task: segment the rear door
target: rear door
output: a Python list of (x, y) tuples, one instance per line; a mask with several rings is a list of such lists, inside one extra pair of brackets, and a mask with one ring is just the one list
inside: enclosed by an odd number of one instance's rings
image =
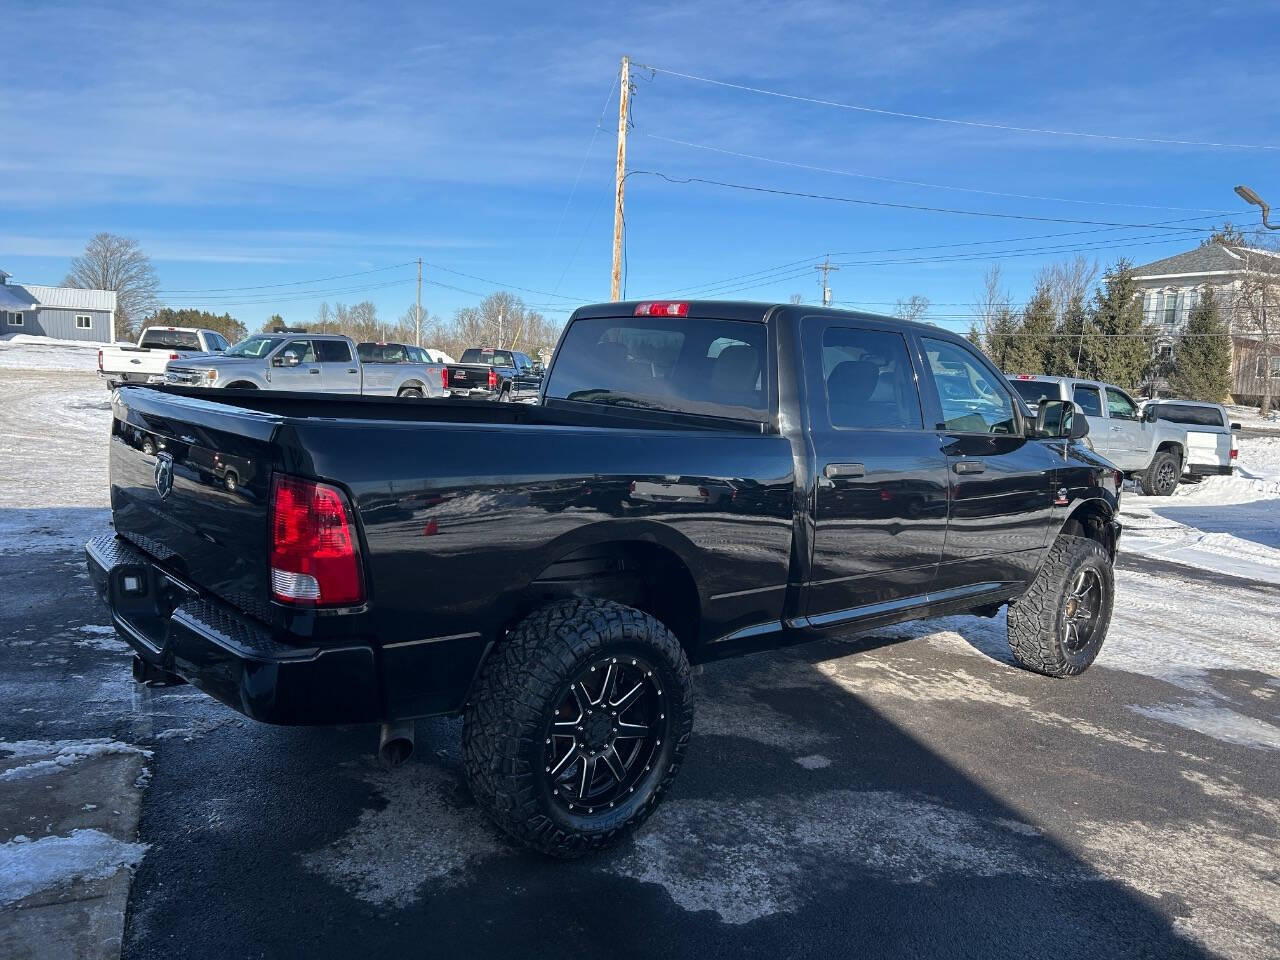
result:
[(1037, 565), (1052, 525), (1056, 472), (1062, 465), (1062, 457), (1041, 441), (1026, 438), (1022, 415), (998, 372), (985, 358), (964, 344), (922, 335), (918, 344), (926, 372), (925, 401), (937, 430), (936, 439), (947, 459), (951, 504), (944, 551), (934, 589), (939, 597), (987, 593), (1030, 578)]
[(349, 342), (338, 340), (316, 340), (315, 345), (317, 358), (321, 371), (321, 380), (325, 391), (338, 393), (357, 394), (361, 393), (362, 381), (360, 367), (353, 356)]
[[(270, 373), (271, 389), (286, 391), (318, 391), (323, 388), (321, 368), (317, 360), (313, 341), (309, 339), (293, 339), (281, 347), (272, 357)], [(285, 366), (282, 361), (290, 353), (296, 355), (300, 362), (295, 366)]]
[(926, 428), (908, 342), (899, 331), (870, 324), (814, 317), (804, 320), (803, 343), (810, 437), (816, 458), (812, 568), (806, 614), (815, 625), (828, 625), (924, 602), (943, 552), (947, 518), (947, 464), (934, 431)]

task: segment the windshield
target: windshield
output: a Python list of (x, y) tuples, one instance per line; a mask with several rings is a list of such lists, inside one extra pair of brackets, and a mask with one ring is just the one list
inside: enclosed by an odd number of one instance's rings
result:
[(1057, 399), (1059, 395), (1059, 388), (1057, 382), (1045, 381), (1037, 381), (1010, 379), (1010, 384), (1019, 395), (1030, 405), (1038, 405), (1042, 399)]
[(469, 364), (486, 364), (491, 366), (514, 367), (512, 355), (509, 351), (502, 351), (489, 348), (471, 348), (464, 351), (459, 362)]
[(265, 356), (281, 343), (283, 338), (279, 337), (252, 336), (236, 344), (225, 352), (224, 357), (250, 357), (257, 358)]

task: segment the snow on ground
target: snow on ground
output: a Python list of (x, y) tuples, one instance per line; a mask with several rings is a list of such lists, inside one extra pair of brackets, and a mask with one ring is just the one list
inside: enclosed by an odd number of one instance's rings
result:
[(49, 370), (91, 372), (96, 375), (98, 350), (104, 345), (78, 341), (62, 340), (26, 335), (17, 335), (0, 340), (0, 369)]
[(1280, 584), (1280, 437), (1241, 437), (1237, 475), (1207, 478), (1199, 483), (1179, 485), (1171, 497), (1148, 497), (1132, 493), (1122, 495), (1121, 518), (1125, 528), (1121, 543), (1122, 551), (1150, 555), (1203, 569)]
[[(0, 742), (0, 753), (10, 754), (3, 762), (14, 760), (26, 760), (30, 761), (0, 771), (0, 781), (11, 781), (36, 777), (67, 768), (86, 759), (113, 754), (135, 754), (150, 757), (151, 751), (108, 738), (94, 738), (85, 740), (43, 741), (29, 740), (6, 742)], [(34, 757), (42, 758), (37, 760), (30, 760)]]
[(107, 529), (108, 509), (107, 447), (110, 425), (110, 395), (94, 374), (49, 370), (17, 370), (0, 368), (0, 409), (4, 409), (6, 428), (0, 435), (0, 553), (43, 551), (76, 547)]
[[(1232, 405), (1225, 405), (1232, 423), (1239, 423), (1244, 429), (1259, 430), (1273, 430), (1280, 434), (1280, 409), (1274, 406), (1269, 415), (1265, 420), (1259, 415), (1259, 407), (1255, 405), (1248, 406)], [(1274, 400), (1280, 400), (1277, 396)]]
[(78, 829), (65, 836), (46, 836), (34, 841), (21, 835), (0, 846), (0, 904), (13, 903), (40, 891), (76, 880), (108, 879), (123, 867), (132, 868), (140, 862), (147, 849), (146, 844), (124, 842), (96, 829)]

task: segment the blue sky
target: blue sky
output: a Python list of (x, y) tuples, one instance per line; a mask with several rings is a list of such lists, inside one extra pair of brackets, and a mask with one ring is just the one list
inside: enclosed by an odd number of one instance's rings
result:
[[(57, 283), (88, 237), (101, 229), (136, 237), (153, 258), (169, 305), (228, 310), (253, 327), (274, 311), (305, 324), (320, 301), (372, 299), (391, 320), (413, 303), (413, 268), (378, 269), (424, 257), (424, 306), (442, 316), (503, 284), (542, 292), (521, 294), (549, 311), (608, 297), (618, 62), (624, 52), (641, 64), (818, 99), (997, 124), (1153, 138), (1256, 144), (1274, 149), (1209, 148), (1035, 134), (907, 119), (755, 94), (637, 68), (628, 168), (796, 192), (1096, 223), (1091, 225), (989, 218), (803, 199), (632, 175), (628, 182), (628, 296), (697, 288), (753, 299), (817, 298), (816, 261), (829, 251), (842, 266), (831, 278), (836, 300), (887, 310), (896, 298), (924, 294), (939, 322), (961, 326), (987, 263), (1000, 259), (1016, 300), (1024, 297), (1049, 245), (1085, 246), (1105, 264), (1122, 254), (1142, 263), (1197, 242), (1140, 225), (1237, 210), (1236, 222), (1257, 222), (1231, 188), (1247, 182), (1280, 206), (1279, 10), (1274, 4), (793, 2), (369, 4), (32, 4), (7, 1), (0, 14), (9, 43), (0, 108), (0, 266), (20, 280)], [(364, 276), (318, 283), (297, 282), (369, 270)]]

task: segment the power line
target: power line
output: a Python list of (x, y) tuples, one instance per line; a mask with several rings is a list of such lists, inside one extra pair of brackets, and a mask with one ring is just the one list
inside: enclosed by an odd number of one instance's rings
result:
[(787, 100), (897, 118), (1019, 133), (1147, 144), (1236, 149), (1280, 150), (1280, 146), (1259, 144), (1235, 143), (1148, 137), (1031, 127), (943, 117), (898, 111), (866, 105), (846, 103), (828, 99), (808, 97), (689, 74), (650, 65), (636, 64), (639, 68), (680, 78)]
[[(896, 209), (904, 209), (925, 212), (1026, 221), (1102, 226), (1126, 229), (1143, 229), (1154, 228), (1175, 230), (1181, 228), (1163, 227), (1158, 224), (1138, 224), (984, 211), (910, 204), (897, 202), (845, 197), (735, 183), (699, 177), (674, 177), (659, 171), (633, 170), (628, 172), (627, 176), (642, 175), (654, 176), (675, 185), (702, 184), (759, 193)], [(1187, 219), (1208, 219), (1208, 215)], [(1213, 228), (1203, 227), (1196, 229), (1209, 230)]]
[(583, 298), (569, 295), (561, 295), (557, 293), (519, 286), (492, 279), (455, 270), (423, 259), (423, 264), (450, 274), (497, 285), (506, 288), (558, 299), (583, 302)]
[(880, 176), (755, 155), (650, 133), (642, 133), (645, 137), (656, 140), (745, 159), (835, 175), (850, 177), (886, 183), (970, 193), (1014, 199), (1116, 207), (1208, 213), (1226, 216), (1236, 211), (1216, 211), (1203, 208), (1190, 208), (1099, 200), (1090, 200), (1014, 193)]

